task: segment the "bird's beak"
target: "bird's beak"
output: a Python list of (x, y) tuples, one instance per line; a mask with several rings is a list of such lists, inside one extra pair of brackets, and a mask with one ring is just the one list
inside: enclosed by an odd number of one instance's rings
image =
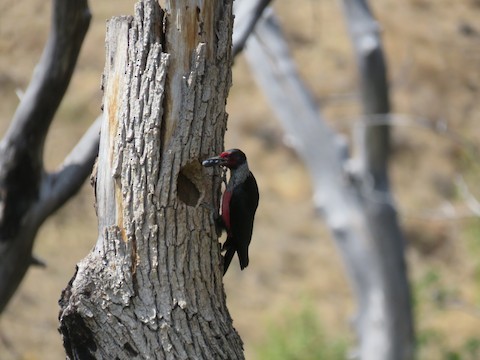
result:
[(228, 161), (226, 158), (223, 158), (219, 156), (217, 156), (205, 160), (201, 163), (204, 167), (221, 166), (226, 165)]

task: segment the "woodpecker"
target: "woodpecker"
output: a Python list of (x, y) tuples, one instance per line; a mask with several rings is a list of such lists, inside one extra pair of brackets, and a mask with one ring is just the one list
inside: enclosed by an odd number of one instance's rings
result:
[(257, 184), (255, 178), (249, 169), (246, 156), (240, 149), (232, 149), (221, 153), (219, 156), (210, 158), (202, 162), (204, 167), (221, 166), (230, 169), (230, 177), (222, 198), (222, 213), (218, 220), (218, 225), (227, 232), (227, 238), (222, 247), (222, 251), (226, 251), (224, 258), (224, 274), (226, 273), (236, 251), (238, 256), (241, 270), (247, 267), (249, 263), (248, 249), (251, 239), (255, 214), (258, 205), (259, 195)]

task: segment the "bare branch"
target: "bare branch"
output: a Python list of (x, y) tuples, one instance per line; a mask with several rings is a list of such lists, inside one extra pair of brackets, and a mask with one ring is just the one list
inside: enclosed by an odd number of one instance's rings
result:
[(86, 0), (70, 2), (58, 0), (53, 3), (53, 16), (51, 30), (44, 51), (35, 71), (30, 84), (19, 105), (8, 130), (0, 145), (0, 186), (2, 195), (0, 199), (3, 210), (0, 219), (0, 238), (6, 239), (15, 237), (23, 217), (31, 204), (38, 199), (43, 171), (43, 147), (49, 126), (69, 83), (83, 39), (89, 25), (90, 15)]
[[(388, 85), (386, 75), (386, 65), (384, 60), (378, 24), (372, 16), (366, 0), (344, 0), (343, 4), (350, 34), (357, 58), (360, 80), (360, 87), (359, 91), (367, 125), (369, 124), (368, 115), (388, 114), (390, 110)], [(388, 125), (368, 126), (360, 123), (359, 152), (360, 170), (369, 173), (376, 185), (383, 188), (388, 187), (387, 174), (387, 164), (390, 151), (390, 129)]]
[(233, 35), (232, 40), (232, 52), (234, 57), (242, 51), (248, 38), (254, 30), (259, 19), (260, 19), (265, 8), (270, 4), (271, 0), (242, 0), (242, 1), (234, 3), (234, 8), (235, 18)]
[(94, 122), (83, 136), (79, 142), (65, 159), (63, 163), (55, 173), (47, 174), (43, 177), (40, 193), (40, 198), (35, 210), (38, 217), (44, 219), (48, 217), (60, 207), (76, 193), (81, 187), (85, 180), (90, 174), (98, 153), (102, 116), (100, 115)]
[[(393, 197), (389, 190), (388, 163), (390, 152), (390, 125), (368, 126), (369, 121), (361, 123), (356, 135), (359, 173), (357, 179), (358, 186), (361, 191), (363, 209), (368, 227), (371, 244), (372, 260), (376, 262), (378, 274), (365, 273), (370, 276), (374, 287), (362, 291), (371, 297), (379, 293), (382, 299), (379, 305), (369, 300), (364, 309), (360, 309), (360, 317), (355, 325), (362, 339), (359, 350), (361, 359), (413, 359), (414, 331), (410, 295), (404, 251), (404, 238), (398, 219)], [(378, 25), (369, 8), (367, 0), (343, 0), (347, 23), (356, 54), (360, 80), (360, 95), (364, 116), (388, 114), (390, 110), (389, 93), (386, 68)], [(371, 312), (381, 315), (377, 320)], [(379, 196), (386, 201), (376, 201)], [(362, 271), (361, 267), (356, 271)]]
[[(319, 112), (318, 107), (313, 96), (301, 79), (289, 51), (288, 45), (283, 37), (277, 20), (271, 8), (267, 8), (264, 12), (264, 16), (258, 24), (254, 35), (249, 38), (248, 45), (243, 51), (260, 86), (265, 90), (265, 94), (270, 102), (273, 110), (281, 122), (292, 145), (303, 159), (312, 173), (312, 178), (327, 182), (331, 180), (341, 178), (345, 175), (342, 166), (343, 160), (338, 154), (344, 155), (345, 143), (343, 137), (335, 133), (329, 128)], [(316, 205), (321, 206), (332, 194), (327, 188), (319, 187), (315, 191)], [(325, 164), (330, 171), (323, 171), (317, 164)]]
[(0, 314), (15, 291), (32, 262), (32, 248), (37, 231), (45, 217), (39, 215), (37, 206), (41, 193), (43, 175), (43, 147), (50, 124), (68, 86), (91, 17), (86, 0), (71, 1), (55, 0), (53, 4), (53, 13), (51, 30), (41, 58), (36, 68), (29, 86), (22, 98), (8, 130), (0, 145)]
[(22, 139), (30, 139), (27, 148), (37, 154), (42, 152), (42, 148), (49, 126), (69, 84), (83, 40), (88, 28), (91, 16), (86, 0), (73, 1), (73, 2), (57, 0), (53, 2), (53, 10), (52, 25), (47, 42), (40, 60), (36, 67), (31, 81), (16, 111), (6, 137), (11, 143)]

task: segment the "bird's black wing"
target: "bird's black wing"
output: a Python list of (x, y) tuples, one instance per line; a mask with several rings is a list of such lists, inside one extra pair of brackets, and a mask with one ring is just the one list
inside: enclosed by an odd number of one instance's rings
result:
[(254, 218), (259, 199), (259, 194), (256, 181), (252, 173), (249, 173), (247, 179), (242, 183), (236, 186), (233, 190), (232, 197), (230, 203), (230, 217), (232, 240), (231, 238), (232, 244), (238, 255), (241, 269), (243, 269), (248, 266), (249, 261), (248, 252), (248, 247), (250, 243), (253, 229)]

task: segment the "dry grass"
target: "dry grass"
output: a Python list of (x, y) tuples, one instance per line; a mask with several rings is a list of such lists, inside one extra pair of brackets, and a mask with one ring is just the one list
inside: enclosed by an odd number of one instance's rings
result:
[[(307, 299), (315, 305), (315, 309), (329, 335), (347, 334), (349, 317), (353, 314), (353, 302), (340, 260), (333, 244), (321, 221), (314, 216), (309, 179), (301, 163), (281, 142), (281, 130), (250, 75), (246, 63), (241, 58), (235, 63), (233, 85), (228, 105), (230, 117), (226, 146), (245, 148), (261, 189), (262, 196), (252, 246), (251, 266), (241, 274), (234, 263), (225, 280), (229, 306), (236, 325), (246, 344), (247, 358), (254, 358), (254, 348), (267, 337), (267, 325)], [(480, 300), (479, 273), (480, 232), (475, 222), (462, 220), (425, 219), (429, 209), (439, 209), (447, 200), (456, 206), (462, 203), (452, 182), (454, 173), (460, 169), (469, 172), (468, 179), (479, 179), (463, 162), (463, 148), (437, 135), (413, 126), (396, 129), (392, 173), (395, 190), (409, 239), (408, 260), (415, 294), (418, 331), (422, 340), (421, 359), (438, 359), (448, 351), (464, 351), (465, 344), (476, 339), (480, 322), (477, 307)], [(478, 98), (480, 83), (480, 50), (479, 2), (474, 0), (443, 1), (415, 0), (404, 1), (378, 0), (371, 3), (381, 24), (390, 74), (394, 111), (430, 122), (445, 121), (451, 129), (478, 143), (479, 133), (475, 130), (480, 112)], [(96, 240), (96, 225), (91, 188), (87, 184), (78, 196), (46, 223), (38, 237), (35, 253), (49, 264), (46, 270), (32, 269), (0, 321), (0, 359), (60, 359), (64, 357), (57, 329), (57, 298), (74, 271), (75, 265), (89, 250)], [(302, 74), (322, 105), (323, 112), (336, 128), (349, 131), (359, 110), (356, 100), (356, 75), (355, 64), (340, 8), (334, 0), (284, 0), (275, 4)], [(132, 2), (91, 2), (93, 19), (71, 86), (54, 123), (47, 145), (47, 166), (54, 169), (99, 112), (101, 100), (100, 75), (103, 69), (105, 20), (116, 14), (131, 13)], [(26, 87), (47, 35), (51, 3), (38, 0), (0, 0), (0, 132), (6, 129), (18, 102), (14, 89)]]

